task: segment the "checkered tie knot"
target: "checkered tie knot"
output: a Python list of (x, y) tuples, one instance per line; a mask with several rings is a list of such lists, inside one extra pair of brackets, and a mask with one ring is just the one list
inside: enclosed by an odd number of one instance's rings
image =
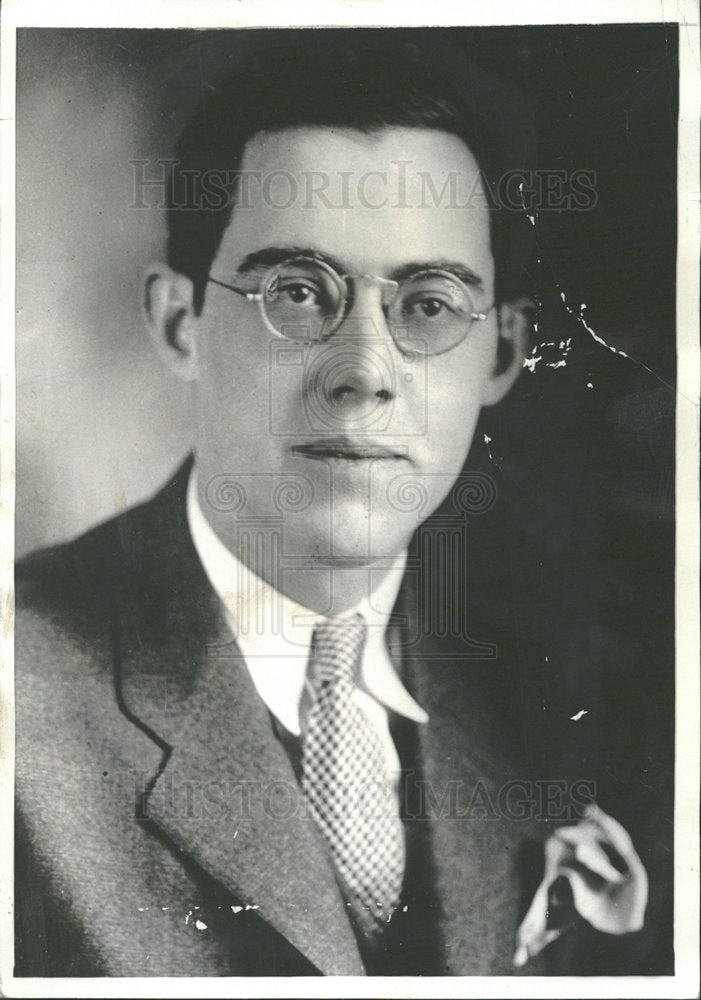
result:
[(353, 699), (355, 679), (366, 638), (366, 625), (362, 615), (356, 614), (353, 618), (329, 620), (314, 631), (310, 661), (310, 680), (313, 692), (313, 700), (304, 733), (303, 752), (303, 787), (313, 815), (328, 844), (340, 884), (351, 912), (363, 933), (371, 939), (385, 928), (399, 902), (405, 862), (404, 833), (399, 815), (397, 795), (388, 776), (384, 752), (373, 725)]

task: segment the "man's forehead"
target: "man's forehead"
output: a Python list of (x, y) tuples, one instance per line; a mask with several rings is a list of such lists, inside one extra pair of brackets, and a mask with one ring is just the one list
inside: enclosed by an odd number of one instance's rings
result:
[(256, 135), (247, 145), (241, 167), (237, 204), (221, 250), (236, 248), (240, 259), (263, 246), (307, 246), (337, 257), (346, 269), (358, 266), (398, 266), (410, 259), (457, 259), (491, 277), (489, 215), (479, 166), (465, 143), (456, 135), (423, 128), (388, 127), (368, 133), (357, 130), (315, 127), (289, 129)]
[(387, 174), (387, 183), (412, 184), (422, 188), (426, 186), (428, 173), (435, 185), (454, 173), (461, 183), (472, 186), (479, 173), (477, 161), (464, 140), (457, 135), (436, 129), (399, 126), (386, 126), (368, 131), (347, 127), (308, 126), (258, 133), (246, 144), (242, 165), (242, 171), (263, 171), (269, 176), (276, 173), (293, 175), (304, 181), (308, 175), (328, 174), (328, 184), (350, 189), (347, 194), (363, 207), (362, 191), (347, 181), (364, 179), (365, 185), (372, 184), (371, 170)]

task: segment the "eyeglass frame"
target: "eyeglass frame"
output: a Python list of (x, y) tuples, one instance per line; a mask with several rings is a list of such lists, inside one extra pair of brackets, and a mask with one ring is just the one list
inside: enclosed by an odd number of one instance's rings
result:
[[(212, 283), (241, 295), (248, 301), (258, 303), (261, 316), (268, 330), (277, 337), (295, 343), (318, 344), (327, 342), (346, 319), (346, 308), (348, 304), (348, 279), (370, 280), (384, 287), (395, 286), (395, 298), (401, 282), (370, 274), (341, 274), (325, 261), (313, 256), (301, 254), (291, 256), (272, 266), (262, 275), (257, 292), (249, 291), (224, 282), (208, 274), (206, 283)], [(274, 327), (266, 313), (264, 301), (264, 288), (275, 270), (295, 261), (304, 261), (315, 265), (327, 271), (337, 284), (340, 296), (337, 314), (330, 318), (331, 326), (329, 333), (324, 338), (295, 340)], [(489, 314), (495, 307), (494, 303), (485, 311), (474, 311), (469, 314), (470, 323), (466, 328), (464, 335), (454, 344), (441, 350), (423, 352), (424, 357), (438, 356), (454, 349), (466, 340), (474, 322), (486, 321)], [(409, 276), (408, 281), (425, 274), (437, 275), (446, 278), (462, 287), (465, 291), (471, 304), (473, 303), (468, 286), (452, 272), (439, 268), (422, 269)], [(411, 348), (404, 347), (397, 341), (394, 326), (387, 321), (387, 326), (395, 346), (403, 354), (411, 353)]]

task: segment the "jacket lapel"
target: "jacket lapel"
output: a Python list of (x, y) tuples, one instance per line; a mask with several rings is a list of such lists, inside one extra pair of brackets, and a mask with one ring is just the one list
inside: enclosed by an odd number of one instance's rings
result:
[[(325, 974), (364, 974), (364, 970), (331, 866), (284, 749), (274, 735), (269, 714), (257, 694), (220, 607), (192, 547), (184, 517), (184, 486), (168, 497), (166, 493), (136, 513), (133, 523), (125, 523), (121, 540), (127, 560), (119, 602), (118, 648), (121, 667), (121, 699), (126, 714), (164, 749), (164, 766), (152, 777), (145, 805), (146, 813), (177, 846), (244, 905), (255, 906), (258, 914)], [(157, 565), (149, 556), (160, 553)]]

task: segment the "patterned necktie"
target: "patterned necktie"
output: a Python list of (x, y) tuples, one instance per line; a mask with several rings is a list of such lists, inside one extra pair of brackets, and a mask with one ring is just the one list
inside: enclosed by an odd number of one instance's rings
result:
[(330, 621), (318, 627), (313, 636), (310, 663), (310, 680), (313, 691), (313, 700), (304, 731), (302, 784), (314, 817), (328, 843), (338, 877), (348, 905), (363, 933), (371, 940), (385, 928), (399, 902), (405, 861), (404, 834), (398, 811), (397, 796), (388, 777), (383, 749), (374, 727), (353, 700), (354, 678), (359, 665), (366, 637), (366, 624), (361, 614), (350, 619)]

